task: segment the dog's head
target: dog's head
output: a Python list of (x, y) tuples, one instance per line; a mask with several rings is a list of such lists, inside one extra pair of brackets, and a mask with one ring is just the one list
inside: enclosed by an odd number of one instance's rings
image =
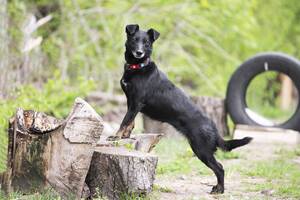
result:
[(126, 53), (130, 55), (130, 57), (131, 57), (137, 60), (142, 60), (146, 58), (151, 57), (150, 56), (152, 52), (152, 46), (155, 40), (157, 40), (160, 34), (156, 30), (152, 29), (152, 28), (147, 31), (146, 32), (139, 29), (139, 25), (135, 24), (131, 24), (126, 26), (126, 28), (127, 40), (125, 45), (126, 47)]

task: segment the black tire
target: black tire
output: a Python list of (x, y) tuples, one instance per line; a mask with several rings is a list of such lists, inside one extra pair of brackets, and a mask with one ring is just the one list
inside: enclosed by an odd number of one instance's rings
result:
[[(262, 53), (255, 56), (246, 61), (235, 71), (230, 80), (228, 85), (226, 97), (226, 107), (229, 114), (231, 118), (235, 124), (243, 124), (261, 126), (265, 126), (256, 122), (249, 117), (245, 110), (247, 108), (246, 101), (246, 94), (247, 88), (252, 79), (257, 75), (264, 72), (269, 70), (276, 71), (283, 73), (290, 77), (297, 89), (299, 96), (300, 94), (300, 64), (299, 60), (287, 55), (280, 53)], [(300, 131), (300, 104), (299, 102), (300, 98), (298, 98), (298, 104), (295, 113), (291, 117), (291, 118), (281, 124), (273, 126), (287, 129), (291, 129), (295, 130)]]

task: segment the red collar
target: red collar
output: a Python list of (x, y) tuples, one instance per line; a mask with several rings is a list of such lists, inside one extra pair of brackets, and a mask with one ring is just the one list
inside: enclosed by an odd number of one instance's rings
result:
[(142, 63), (134, 64), (130, 64), (126, 63), (127, 68), (132, 70), (136, 70), (146, 67), (148, 64), (149, 66), (150, 60), (150, 58), (148, 58)]

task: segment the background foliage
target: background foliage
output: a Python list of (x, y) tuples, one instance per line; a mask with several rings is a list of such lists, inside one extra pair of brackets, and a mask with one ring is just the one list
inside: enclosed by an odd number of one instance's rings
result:
[(8, 3), (11, 20), (11, 36), (18, 41), (19, 36), (18, 31), (28, 13), (33, 13), (39, 18), (49, 14), (53, 15), (54, 19), (40, 29), (36, 34), (45, 37), (40, 50), (46, 55), (42, 73), (35, 76), (43, 76), (47, 78), (58, 68), (61, 72), (61, 78), (68, 78), (72, 80), (78, 76), (91, 77), (97, 81), (99, 89), (111, 92), (119, 87), (118, 80), (121, 74), (124, 61), (123, 56), (125, 36), (124, 29), (125, 25), (131, 23), (138, 23), (144, 30), (153, 27), (161, 33), (161, 38), (156, 42), (154, 50), (154, 59), (162, 70), (166, 72), (173, 81), (184, 86), (189, 91), (198, 94), (224, 96), (227, 81), (234, 70), (240, 63), (254, 54), (264, 51), (281, 51), (299, 57), (300, 31), (299, 23), (300, 17), (300, 5), (297, 0), (267, 0), (263, 1), (255, 0), (248, 1), (234, 0), (166, 0), (141, 1), (97, 0), (66, 0), (62, 1), (54, 0), (29, 0), (25, 1), (13, 0)]

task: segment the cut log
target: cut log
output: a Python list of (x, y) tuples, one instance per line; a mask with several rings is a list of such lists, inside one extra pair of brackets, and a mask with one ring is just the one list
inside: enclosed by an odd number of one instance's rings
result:
[(89, 172), (86, 179), (86, 182), (90, 189), (91, 193), (94, 197), (106, 197), (111, 200), (118, 200), (124, 195), (128, 194), (143, 195), (148, 194), (152, 189), (155, 174), (155, 170), (158, 159), (156, 156), (150, 154), (142, 153), (138, 151), (132, 151), (125, 148), (97, 147), (93, 155), (93, 156)]
[(201, 110), (212, 120), (213, 120), (217, 127), (219, 134), (223, 136), (228, 135), (229, 135), (229, 128), (227, 122), (227, 113), (225, 107), (225, 103), (224, 99), (212, 97), (203, 96), (201, 97), (193, 97), (192, 99), (198, 107)]
[[(192, 97), (191, 99), (199, 109), (211, 119), (214, 121), (216, 125), (220, 135), (224, 136), (229, 134), (229, 130), (227, 122), (227, 114), (225, 109), (224, 100), (224, 99), (209, 97), (202, 96), (204, 97)], [(174, 137), (174, 133), (178, 133), (173, 127), (165, 123), (163, 123), (153, 120), (148, 117), (144, 115), (143, 114), (144, 131), (146, 132), (157, 133), (163, 133), (167, 136), (171, 136)]]
[(49, 186), (53, 187), (63, 198), (80, 199), (85, 185), (85, 180), (93, 153), (93, 149), (100, 136), (103, 127), (101, 118), (86, 102), (77, 97), (72, 111), (66, 120), (59, 120), (39, 112), (18, 110), (14, 118), (11, 119), (9, 125), (9, 139), (8, 156), (7, 171), (3, 176), (3, 185), (6, 192), (17, 191), (24, 193), (29, 193), (42, 190)]

